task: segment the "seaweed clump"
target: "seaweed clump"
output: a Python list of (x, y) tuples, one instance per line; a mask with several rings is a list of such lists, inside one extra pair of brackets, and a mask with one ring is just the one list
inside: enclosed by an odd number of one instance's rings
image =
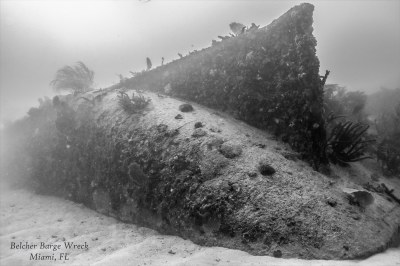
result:
[(133, 114), (138, 112), (145, 108), (149, 103), (152, 100), (149, 98), (145, 98), (142, 94), (138, 93), (137, 97), (133, 91), (132, 95), (131, 99), (127, 93), (121, 91), (119, 95), (118, 96), (118, 103), (121, 108), (126, 112), (129, 114)]
[(351, 121), (347, 121), (338, 123), (332, 130), (331, 134), (327, 142), (327, 153), (329, 157), (333, 163), (346, 164), (346, 163), (359, 161), (370, 157), (364, 155), (368, 147), (368, 143), (375, 141), (374, 139), (365, 139), (365, 133), (370, 126), (359, 122), (355, 123)]

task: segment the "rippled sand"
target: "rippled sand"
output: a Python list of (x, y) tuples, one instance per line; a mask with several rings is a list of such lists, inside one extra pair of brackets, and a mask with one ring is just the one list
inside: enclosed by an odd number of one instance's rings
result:
[[(309, 266), (350, 265), (400, 265), (400, 248), (391, 249), (362, 261), (335, 261), (287, 259), (281, 259), (265, 256), (254, 256), (242, 251), (216, 247), (202, 247), (176, 236), (162, 235), (150, 229), (122, 223), (110, 217), (106, 217), (79, 204), (53, 197), (37, 195), (25, 190), (3, 190), (1, 196), (0, 265), (164, 265), (266, 265), (270, 266), (279, 265), (305, 265)], [(21, 250), (17, 249), (11, 249), (12, 241), (17, 245), (21, 242), (36, 245), (36, 249)], [(61, 249), (55, 251), (40, 248), (41, 241), (46, 245), (60, 245)], [(75, 248), (66, 249), (64, 243), (73, 243), (77, 245), (82, 245), (83, 249)], [(37, 258), (48, 256), (52, 260), (30, 260), (36, 253), (40, 254)], [(60, 259), (66, 252), (68, 260)], [(86, 243), (88, 250), (83, 247)]]

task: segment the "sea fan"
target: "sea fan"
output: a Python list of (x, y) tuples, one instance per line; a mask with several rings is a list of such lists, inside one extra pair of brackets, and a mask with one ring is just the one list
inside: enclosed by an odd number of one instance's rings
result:
[(94, 72), (87, 67), (84, 63), (79, 61), (74, 67), (69, 66), (65, 66), (57, 71), (54, 80), (52, 80), (50, 84), (55, 91), (71, 91), (75, 93), (83, 93), (92, 90), (91, 86), (93, 85)]

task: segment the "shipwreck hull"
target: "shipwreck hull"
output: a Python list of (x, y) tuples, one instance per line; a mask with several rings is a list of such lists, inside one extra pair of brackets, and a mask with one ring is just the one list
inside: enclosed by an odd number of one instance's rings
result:
[[(313, 170), (301, 161), (296, 161), (298, 156), (268, 133), (258, 130), (230, 117), (196, 105), (193, 112), (183, 113), (178, 110), (181, 101), (149, 93), (143, 94), (153, 100), (140, 114), (128, 115), (118, 104), (118, 93), (112, 92), (106, 95), (95, 105), (81, 99), (72, 99), (62, 108), (49, 104), (19, 123), (9, 132), (16, 143), (8, 142), (12, 147), (6, 154), (11, 160), (8, 176), (15, 177), (17, 170), (25, 169), (25, 179), (28, 185), (40, 193), (56, 195), (84, 204), (100, 212), (117, 218), (121, 220), (156, 229), (160, 232), (182, 236), (202, 245), (220, 246), (244, 250), (252, 254), (290, 257), (330, 259), (361, 258), (385, 249), (397, 233), (400, 216), (400, 209), (381, 204), (387, 200), (381, 195), (374, 195), (377, 205), (373, 209), (363, 212), (356, 206), (350, 205), (346, 195), (327, 177)], [(173, 118), (180, 113), (183, 119)]]
[[(297, 160), (303, 156), (294, 152), (270, 134), (249, 125), (264, 129), (270, 127), (288, 136), (288, 142), (301, 153), (319, 158), (319, 143), (324, 140), (322, 113), (322, 88), (318, 73), (319, 64), (315, 54), (315, 40), (312, 34), (312, 5), (303, 4), (292, 9), (268, 26), (227, 40), (177, 61), (144, 73), (104, 91), (89, 93), (76, 97), (63, 97), (58, 105), (48, 101), (30, 111), (28, 117), (16, 123), (7, 130), (7, 174), (9, 178), (21, 177), (38, 192), (60, 196), (82, 203), (100, 212), (127, 222), (131, 222), (157, 229), (161, 232), (178, 235), (203, 245), (214, 245), (245, 250), (252, 254), (314, 259), (340, 259), (365, 257), (386, 248), (394, 235), (398, 235), (400, 212), (394, 202), (389, 209), (382, 195), (374, 194), (376, 205), (364, 212), (349, 202), (342, 190), (327, 177), (312, 170), (306, 163)], [(118, 87), (128, 89), (142, 89), (152, 101), (145, 109), (129, 115), (118, 104), (118, 94), (114, 89)], [(154, 93), (159, 92), (199, 103), (215, 109), (194, 104), (194, 112), (181, 113), (178, 108), (182, 101)], [(249, 124), (244, 123), (214, 109), (224, 110)]]
[(212, 108), (228, 112), (247, 123), (262, 129), (268, 129), (279, 135), (295, 149), (301, 152), (306, 159), (312, 160), (317, 164), (326, 162), (325, 154), (320, 147), (325, 140), (324, 120), (322, 118), (323, 96), (323, 87), (319, 74), (319, 61), (316, 55), (316, 41), (312, 33), (313, 13), (314, 7), (310, 4), (302, 4), (291, 9), (269, 25), (259, 29), (250, 29), (238, 36), (229, 38), (216, 43), (211, 47), (191, 53), (183, 58), (152, 70), (139, 73), (134, 77), (123, 82), (120, 86), (132, 89), (139, 89), (162, 93), (199, 103)]

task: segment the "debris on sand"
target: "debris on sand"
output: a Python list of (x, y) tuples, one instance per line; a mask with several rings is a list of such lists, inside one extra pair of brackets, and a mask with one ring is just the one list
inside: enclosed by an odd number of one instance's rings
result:
[(182, 104), (179, 106), (179, 110), (182, 112), (190, 112), (194, 110), (192, 105), (190, 104), (184, 103), (186, 104)]
[(281, 250), (276, 250), (273, 252), (273, 256), (277, 258), (281, 258), (282, 257), (282, 253)]
[(370, 192), (364, 190), (360, 190), (348, 188), (344, 188), (342, 189), (348, 196), (348, 197), (350, 204), (355, 205), (357, 205), (363, 208), (365, 208), (370, 205), (374, 203), (374, 198)]
[(200, 128), (198, 128), (194, 130), (192, 134), (192, 137), (199, 138), (197, 137), (202, 137), (208, 134), (207, 133), (207, 132)]
[(241, 155), (242, 153), (242, 149), (240, 145), (236, 143), (226, 142), (222, 144), (219, 150), (225, 157), (231, 159)]
[(195, 128), (199, 128), (203, 127), (203, 126), (202, 122), (196, 122), (194, 125)]
[(269, 163), (267, 160), (263, 160), (259, 162), (259, 164), (258, 169), (260, 173), (264, 176), (268, 176), (273, 175), (276, 171)]

